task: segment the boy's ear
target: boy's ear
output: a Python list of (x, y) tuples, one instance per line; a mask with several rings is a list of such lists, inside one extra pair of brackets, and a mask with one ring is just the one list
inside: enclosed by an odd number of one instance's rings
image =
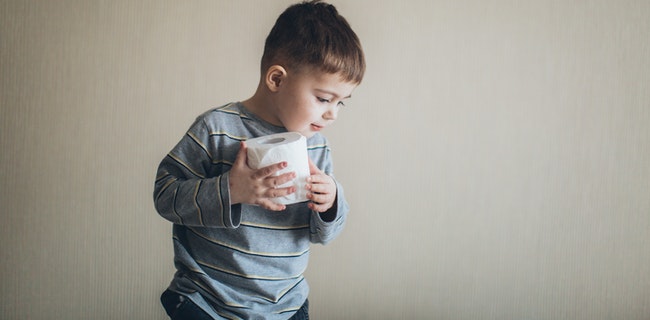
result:
[(287, 72), (285, 68), (279, 65), (273, 65), (267, 70), (265, 78), (266, 87), (267, 86), (271, 92), (276, 92), (284, 82), (287, 75)]

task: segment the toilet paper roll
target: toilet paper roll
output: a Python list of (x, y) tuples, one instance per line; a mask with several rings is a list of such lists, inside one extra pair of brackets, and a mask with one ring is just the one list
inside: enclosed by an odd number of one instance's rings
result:
[(276, 175), (280, 175), (292, 171), (296, 173), (296, 178), (278, 187), (282, 188), (294, 185), (296, 189), (295, 192), (286, 196), (274, 198), (273, 201), (280, 204), (290, 204), (307, 201), (307, 191), (305, 188), (306, 181), (310, 174), (308, 160), (306, 138), (298, 132), (286, 132), (284, 133), (274, 134), (251, 139), (246, 141), (248, 164), (251, 168), (256, 169), (261, 168), (284, 161), (287, 161), (287, 167), (277, 172)]

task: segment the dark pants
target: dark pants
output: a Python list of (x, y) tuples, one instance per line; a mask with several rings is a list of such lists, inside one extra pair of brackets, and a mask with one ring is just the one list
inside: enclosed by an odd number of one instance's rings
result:
[[(161, 297), (161, 302), (171, 320), (213, 320), (212, 317), (207, 314), (190, 300), (170, 290), (166, 290)], [(289, 320), (309, 320), (308, 307), (308, 301), (305, 301), (302, 307)]]

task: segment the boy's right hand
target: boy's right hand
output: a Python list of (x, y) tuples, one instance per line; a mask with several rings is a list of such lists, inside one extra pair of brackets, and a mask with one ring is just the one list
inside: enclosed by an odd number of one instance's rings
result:
[(276, 211), (284, 210), (286, 206), (272, 201), (272, 198), (284, 196), (295, 193), (295, 186), (281, 188), (276, 187), (294, 179), (296, 176), (295, 172), (286, 173), (276, 176), (274, 174), (288, 165), (285, 161), (255, 170), (250, 168), (247, 164), (247, 153), (245, 143), (242, 142), (234, 164), (230, 171), (229, 184), (230, 190), (231, 204), (236, 204), (240, 203), (258, 205), (266, 209)]

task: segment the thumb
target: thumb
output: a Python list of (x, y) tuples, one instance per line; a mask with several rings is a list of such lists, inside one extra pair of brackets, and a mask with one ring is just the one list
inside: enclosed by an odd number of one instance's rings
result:
[(308, 159), (310, 174), (311, 175), (313, 175), (321, 172), (321, 171), (313, 162), (309, 157)]
[(241, 141), (240, 146), (240, 148), (236, 156), (235, 162), (234, 162), (233, 166), (236, 166), (247, 165), (247, 149), (244, 141)]

